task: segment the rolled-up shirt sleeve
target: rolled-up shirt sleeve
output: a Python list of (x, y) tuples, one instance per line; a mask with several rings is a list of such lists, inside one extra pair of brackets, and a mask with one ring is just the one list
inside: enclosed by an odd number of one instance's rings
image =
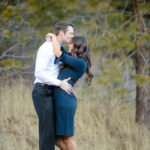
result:
[(54, 63), (50, 61), (53, 61), (51, 60), (53, 56), (53, 52), (52, 45), (49, 43), (47, 43), (45, 44), (39, 48), (37, 55), (35, 69), (35, 78), (37, 78), (44, 83), (50, 85), (59, 86), (60, 82), (61, 81), (57, 79), (57, 76), (56, 78), (53, 76), (52, 75), (48, 70), (47, 67), (48, 69), (48, 64), (50, 63)]

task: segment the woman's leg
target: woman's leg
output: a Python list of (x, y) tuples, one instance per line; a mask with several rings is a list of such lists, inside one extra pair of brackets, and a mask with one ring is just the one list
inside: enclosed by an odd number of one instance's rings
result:
[(67, 150), (77, 150), (77, 145), (74, 139), (74, 136), (63, 136), (63, 139), (66, 146)]
[(62, 136), (56, 136), (56, 138), (55, 145), (61, 149), (62, 150), (67, 150), (66, 146), (63, 140)]

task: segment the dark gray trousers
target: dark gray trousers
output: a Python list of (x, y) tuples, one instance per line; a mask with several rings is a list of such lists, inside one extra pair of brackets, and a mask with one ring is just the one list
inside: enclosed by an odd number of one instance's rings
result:
[(43, 86), (37, 83), (34, 88), (32, 92), (32, 96), (34, 107), (36, 111), (38, 117), (39, 125), (39, 150), (54, 150), (55, 148), (55, 116), (53, 94), (53, 87), (51, 86), (45, 85)]

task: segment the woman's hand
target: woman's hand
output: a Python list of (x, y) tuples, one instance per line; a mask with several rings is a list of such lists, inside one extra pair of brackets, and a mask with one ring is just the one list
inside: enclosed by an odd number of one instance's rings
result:
[(54, 54), (56, 57), (60, 57), (62, 53), (61, 49), (60, 51), (60, 46), (57, 38), (55, 34), (51, 33), (48, 33), (48, 35), (47, 33), (45, 37), (46, 41), (52, 41), (53, 49)]
[(47, 42), (54, 40), (52, 39), (57, 39), (56, 35), (52, 33), (47, 33), (45, 37), (46, 41), (49, 41)]

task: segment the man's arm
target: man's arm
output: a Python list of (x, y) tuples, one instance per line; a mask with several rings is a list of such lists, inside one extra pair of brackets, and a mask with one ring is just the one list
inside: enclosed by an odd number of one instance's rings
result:
[(52, 45), (49, 43), (45, 43), (45, 44), (41, 46), (37, 54), (36, 64), (35, 73), (35, 77), (41, 80), (42, 82), (47, 84), (50, 85), (61, 86), (59, 87), (68, 93), (70, 92), (72, 87), (67, 81), (71, 79), (66, 79), (62, 81), (58, 80), (58, 79), (53, 77), (46, 69), (47, 69), (47, 64), (48, 66), (49, 61), (51, 61), (52, 57)]
[(50, 60), (51, 62), (52, 56), (52, 48), (51, 44), (47, 42), (48, 43), (46, 43), (40, 47), (38, 52), (37, 55), (36, 62), (35, 73), (35, 77), (39, 79), (44, 83), (49, 84), (47, 85), (52, 85), (59, 86), (60, 82), (61, 81), (53, 77), (52, 76), (47, 70), (47, 66), (49, 62)]

